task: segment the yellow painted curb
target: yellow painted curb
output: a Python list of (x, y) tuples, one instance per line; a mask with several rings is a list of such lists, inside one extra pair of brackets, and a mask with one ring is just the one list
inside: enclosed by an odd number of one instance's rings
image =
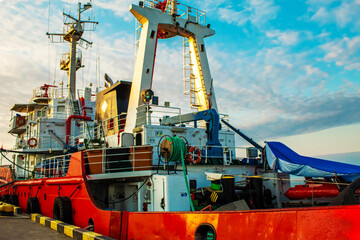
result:
[(79, 227), (72, 225), (66, 225), (68, 226), (64, 226), (64, 234), (72, 238), (73, 238), (73, 230), (77, 228), (79, 228)]
[(48, 217), (41, 216), (40, 219), (40, 224), (45, 226), (45, 220), (47, 219), (51, 219)]
[(95, 240), (96, 235), (97, 236), (101, 236), (103, 235), (93, 232), (84, 232), (83, 234), (83, 238), (81, 239), (86, 240)]
[(36, 216), (41, 215), (39, 214), (31, 214), (31, 220), (35, 222), (36, 222)]
[(57, 225), (58, 223), (62, 223), (62, 222), (58, 220), (54, 220), (52, 221), (51, 222), (51, 226), (50, 226), (53, 230), (57, 231)]

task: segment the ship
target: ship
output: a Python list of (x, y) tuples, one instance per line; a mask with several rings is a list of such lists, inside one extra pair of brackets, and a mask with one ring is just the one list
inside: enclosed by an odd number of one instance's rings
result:
[[(216, 33), (207, 22), (206, 13), (173, 0), (157, 1), (146, 0), (130, 6), (130, 11), (137, 20), (137, 52), (132, 82), (126, 81), (114, 81), (105, 74), (105, 89), (92, 91), (92, 87), (76, 90), (76, 71), (82, 67), (81, 52), (78, 48), (79, 42), (92, 43), (83, 38), (86, 23), (95, 26), (97, 22), (81, 19), (81, 13), (91, 8), (91, 3), (79, 4), (77, 18), (65, 13), (66, 20), (63, 33), (47, 33), (50, 39), (58, 38), (70, 45), (70, 51), (64, 54), (59, 67), (68, 73), (68, 86), (44, 85), (35, 89), (29, 103), (14, 105), (10, 110), (14, 113), (10, 123), (10, 134), (17, 136), (14, 149), (1, 149), (1, 156), (12, 164), (0, 168), (0, 195), (3, 201), (19, 206), (28, 214), (36, 213), (116, 239), (331, 239), (358, 239), (360, 234), (358, 229), (360, 209), (358, 195), (360, 167), (299, 155), (280, 142), (266, 142), (263, 147), (229, 122), (229, 114), (219, 114), (204, 39)], [(169, 101), (159, 105), (159, 97), (152, 89), (153, 75), (158, 41), (173, 38), (182, 36), (184, 48), (184, 79), (193, 112), (183, 114), (180, 108), (171, 106)], [(290, 174), (306, 177), (306, 182), (294, 187), (290, 185)], [(236, 146), (235, 139), (236, 134), (253, 146), (245, 149)], [(246, 151), (247, 158), (239, 158), (239, 150)], [(9, 152), (13, 158), (7, 158)]]

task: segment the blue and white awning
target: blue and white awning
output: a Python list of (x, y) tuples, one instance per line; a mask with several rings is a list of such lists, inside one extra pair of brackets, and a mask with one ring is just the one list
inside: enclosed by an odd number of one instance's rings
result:
[(277, 170), (282, 172), (299, 176), (310, 177), (332, 177), (336, 174), (340, 176), (348, 176), (353, 175), (354, 177), (360, 175), (360, 166), (315, 158), (310, 157), (302, 156), (298, 154), (285, 145), (279, 142), (266, 142), (266, 153), (267, 161), (269, 165), (272, 169)]

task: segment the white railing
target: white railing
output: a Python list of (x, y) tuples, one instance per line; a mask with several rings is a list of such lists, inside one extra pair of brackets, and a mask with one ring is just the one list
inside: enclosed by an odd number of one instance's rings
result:
[(57, 156), (45, 159), (42, 159), (39, 163), (35, 165), (35, 172), (36, 176), (40, 178), (45, 177), (49, 178), (54, 177), (62, 177), (66, 176), (70, 162), (71, 154), (66, 155), (58, 156)]
[[(38, 98), (57, 99), (63, 99), (68, 98), (68, 87), (64, 87), (61, 85), (58, 87), (48, 87), (50, 88), (46, 91), (42, 88), (44, 87), (40, 87), (33, 89), (33, 95), (31, 101), (31, 103), (34, 99)], [(85, 97), (85, 91), (82, 89), (77, 89), (78, 98), (83, 97)], [(95, 92), (91, 92), (91, 101), (96, 101), (96, 94)]]
[(154, 9), (158, 9), (171, 15), (175, 13), (176, 14), (181, 18), (188, 20), (192, 20), (197, 23), (202, 25), (206, 25), (206, 14), (205, 12), (195, 8), (178, 3), (176, 4), (175, 9), (173, 5), (173, 0), (168, 0), (166, 6), (164, 7), (161, 6), (163, 1), (145, 0), (143, 6), (146, 7)]
[(175, 107), (168, 107), (156, 105), (142, 105), (137, 108), (137, 126), (148, 125), (160, 125), (163, 118), (163, 117), (168, 116), (170, 117), (175, 116), (180, 116), (180, 120), (181, 118), (181, 108)]
[[(116, 172), (129, 172), (150, 170), (156, 170), (159, 162), (157, 150), (159, 146), (130, 146), (132, 147), (110, 148), (102, 148), (86, 150), (84, 151), (85, 155), (84, 161), (85, 169), (87, 175), (96, 174), (108, 174)], [(246, 148), (242, 147), (227, 147), (191, 146), (198, 148), (203, 152), (202, 159), (199, 165), (218, 165), (223, 166), (227, 165), (252, 164), (261, 164), (260, 158), (252, 159), (252, 162), (244, 161), (245, 157), (240, 156), (240, 152), (246, 153)], [(71, 154), (66, 155), (57, 156), (41, 160), (36, 166), (35, 171), (37, 177), (62, 177), (66, 175), (70, 162)], [(220, 155), (211, 155), (211, 149), (217, 148), (220, 149)], [(159, 166), (163, 170), (165, 159), (161, 159)], [(189, 165), (195, 165), (186, 157), (185, 161)], [(194, 156), (189, 153), (192, 157), (196, 160), (198, 156)]]

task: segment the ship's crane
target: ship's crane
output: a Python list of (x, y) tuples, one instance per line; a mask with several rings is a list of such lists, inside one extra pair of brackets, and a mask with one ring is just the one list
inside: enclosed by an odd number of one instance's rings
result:
[(194, 122), (195, 126), (196, 125), (196, 121), (203, 120), (207, 123), (206, 128), (207, 126), (207, 141), (206, 145), (209, 146), (221, 146), (219, 139), (219, 132), (220, 128), (219, 115), (214, 109), (210, 109), (208, 110), (202, 111), (194, 113), (185, 114), (172, 117), (165, 116), (162, 121), (162, 125), (173, 125), (181, 123)]
[(131, 12), (141, 24), (141, 31), (137, 45), (138, 47), (130, 96), (126, 123), (125, 132), (131, 132), (145, 116), (137, 110), (142, 103), (141, 92), (146, 89), (151, 89), (157, 45), (158, 39), (166, 39), (178, 36), (188, 39), (189, 49), (189, 56), (191, 60), (190, 97), (192, 107), (196, 107), (198, 111), (203, 111), (211, 108), (217, 110), (217, 107), (214, 90), (212, 84), (212, 79), (207, 58), (204, 42), (204, 38), (214, 35), (215, 31), (210, 29), (210, 25), (205, 25), (206, 22), (200, 20), (199, 16), (204, 16), (204, 12), (182, 5), (185, 9), (180, 13), (180, 5), (177, 1), (171, 0), (156, 3), (152, 1), (141, 1), (139, 6), (133, 4), (129, 7)]

